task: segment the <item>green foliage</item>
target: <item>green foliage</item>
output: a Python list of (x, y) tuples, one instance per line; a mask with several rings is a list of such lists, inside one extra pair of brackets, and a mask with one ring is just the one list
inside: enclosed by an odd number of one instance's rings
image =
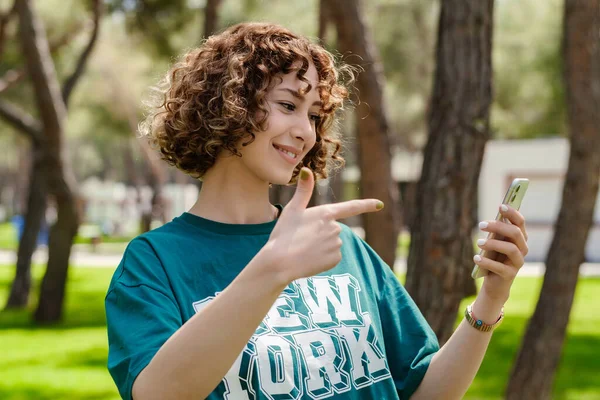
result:
[(493, 51), (495, 100), (492, 109), (492, 125), (498, 138), (527, 138), (547, 136), (565, 135), (565, 109), (562, 73), (562, 56), (560, 47), (562, 34), (562, 9), (560, 0), (550, 0), (542, 2), (531, 0), (502, 0), (497, 3), (495, 20), (494, 45)]
[[(159, 80), (177, 55), (198, 44), (201, 40), (204, 0), (106, 0), (107, 8), (97, 46), (71, 102), (67, 128), (76, 173), (79, 180), (93, 175), (127, 179), (121, 156), (126, 138), (134, 137), (135, 126), (141, 119), (142, 102), (151, 86)], [(564, 134), (565, 112), (560, 47), (562, 31), (562, 0), (537, 1), (533, 0), (497, 0), (495, 12), (494, 53), (495, 102), (492, 107), (492, 127), (498, 138), (538, 137)], [(431, 90), (439, 4), (437, 0), (379, 0), (363, 3), (365, 17), (371, 28), (384, 69), (386, 105), (396, 144), (420, 147), (426, 135), (425, 115)], [(67, 78), (89, 36), (90, 3), (74, 0), (47, 0), (36, 3), (52, 42), (69, 35), (73, 38), (53, 56), (61, 83)], [(301, 34), (316, 37), (319, 6), (316, 0), (304, 2), (245, 0), (223, 0), (218, 22), (221, 28), (243, 21), (267, 21), (281, 24)], [(0, 66), (0, 75), (11, 68), (21, 68), (23, 64), (16, 35), (17, 25), (14, 20), (8, 27), (9, 38)], [(15, 102), (35, 115), (30, 84), (25, 80), (0, 95), (3, 99)], [(13, 140), (1, 139), (4, 147), (14, 149), (17, 145)], [(13, 132), (5, 123), (0, 122), (0, 132)], [(334, 28), (330, 26), (328, 38), (334, 38)], [(347, 62), (360, 61), (346, 55)], [(15, 161), (2, 161), (15, 168)]]
[(318, 2), (314, 0), (298, 2), (292, 2), (284, 0), (272, 0), (267, 3), (263, 1), (251, 0), (240, 1), (230, 0), (225, 0), (221, 9), (220, 21), (220, 26), (226, 27), (236, 23), (247, 21), (270, 22), (280, 24), (300, 34), (306, 35), (310, 37), (316, 38), (317, 34), (318, 8)]
[[(70, 272), (64, 323), (44, 328), (32, 326), (31, 311), (0, 312), (0, 341), (3, 345), (2, 360), (0, 367), (0, 398), (8, 400), (34, 399), (119, 399), (118, 394), (106, 369), (107, 347), (103, 299), (113, 272), (112, 268), (73, 268)], [(600, 279), (587, 278), (580, 281), (570, 322), (563, 358), (558, 372), (552, 399), (565, 400), (597, 399), (600, 395), (600, 385), (597, 380), (597, 359), (594, 351), (600, 344), (600, 316), (589, 311), (600, 307), (596, 294), (600, 288)], [(506, 308), (507, 316), (503, 325), (495, 333), (481, 369), (465, 399), (501, 399), (511, 365), (521, 339), (527, 318), (531, 315), (541, 284), (541, 278), (521, 278), (516, 281)], [(13, 269), (0, 264), (0, 299), (6, 299)], [(42, 273), (42, 266), (34, 266), (33, 272), (36, 294)], [(466, 299), (464, 305), (473, 299)]]
[(109, 12), (124, 18), (129, 31), (136, 35), (142, 35), (151, 39), (144, 42), (158, 57), (170, 57), (177, 53), (172, 40), (173, 34), (180, 32), (194, 19), (194, 14), (199, 14), (199, 10), (190, 10), (189, 6), (192, 2), (185, 0), (106, 0)]
[(434, 51), (440, 2), (431, 0), (420, 1), (398, 0), (372, 3), (365, 9), (369, 25), (372, 29), (383, 66), (386, 80), (385, 92), (387, 103), (387, 109), (393, 133), (399, 138), (398, 143), (417, 145), (418, 137), (424, 137), (426, 129), (425, 115), (433, 80), (434, 64)]

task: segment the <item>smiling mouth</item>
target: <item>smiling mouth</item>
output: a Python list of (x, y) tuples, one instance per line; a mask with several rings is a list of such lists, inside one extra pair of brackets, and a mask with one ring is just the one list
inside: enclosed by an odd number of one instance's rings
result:
[(274, 144), (273, 143), (273, 147), (279, 151), (293, 158), (294, 159), (295, 159), (299, 156), (297, 154), (286, 150), (281, 148)]

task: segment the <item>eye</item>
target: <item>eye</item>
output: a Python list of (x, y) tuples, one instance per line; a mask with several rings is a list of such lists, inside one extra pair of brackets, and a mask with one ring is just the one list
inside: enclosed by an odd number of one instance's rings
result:
[(296, 107), (295, 106), (295, 105), (291, 103), (282, 102), (278, 103), (287, 110), (290, 111), (294, 111)]
[(321, 116), (318, 114), (313, 114), (309, 116), (311, 120), (317, 126), (321, 119)]

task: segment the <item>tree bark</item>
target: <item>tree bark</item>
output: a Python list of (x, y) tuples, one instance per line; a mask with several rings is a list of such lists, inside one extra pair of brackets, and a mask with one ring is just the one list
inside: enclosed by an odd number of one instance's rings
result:
[(411, 230), (411, 242), (408, 260), (406, 287), (442, 344), (451, 336), (460, 302), (470, 288), (476, 289), (470, 275), (473, 264), (473, 250), (472, 233), (476, 223), (473, 210), (477, 210), (478, 180), (486, 142), (490, 136), (489, 112), (492, 96), (492, 71), (491, 58), (493, 23), (493, 0), (443, 0), (439, 22), (436, 55), (436, 72), (428, 122), (429, 137), (425, 150), (422, 172), (417, 188), (416, 208)]
[(208, 38), (209, 36), (213, 34), (217, 31), (218, 23), (218, 15), (222, 0), (207, 0), (205, 5), (204, 22), (204, 38)]
[(17, 11), (19, 15), (21, 43), (27, 68), (32, 81), (37, 106), (44, 129), (44, 135), (46, 142), (46, 169), (48, 176), (48, 185), (50, 193), (54, 198), (58, 213), (58, 219), (50, 230), (49, 245), (49, 255), (46, 273), (43, 279), (38, 306), (34, 317), (37, 322), (44, 323), (59, 321), (61, 317), (71, 245), (78, 228), (78, 218), (76, 207), (75, 181), (65, 154), (63, 139), (66, 108), (61, 96), (54, 65), (50, 56), (47, 39), (41, 22), (33, 10), (29, 0), (17, 0)]
[(339, 50), (343, 54), (355, 54), (362, 58), (361, 66), (365, 69), (358, 76), (356, 84), (361, 100), (356, 109), (357, 138), (360, 149), (359, 163), (361, 170), (361, 196), (367, 198), (378, 198), (386, 204), (385, 209), (377, 213), (369, 213), (363, 216), (364, 228), (367, 241), (389, 266), (394, 266), (398, 235), (401, 224), (398, 190), (392, 178), (391, 167), (390, 131), (383, 94), (384, 81), (383, 68), (379, 60), (371, 33), (363, 19), (358, 0), (328, 0), (329, 8), (336, 11), (329, 14), (337, 29)]
[(324, 44), (326, 40), (326, 37), (331, 18), (330, 15), (331, 11), (329, 8), (329, 0), (319, 0), (319, 11), (318, 26), (318, 30), (317, 34), (322, 43)]
[[(15, 127), (30, 137), (31, 141), (31, 159), (33, 160), (30, 171), (28, 200), (24, 223), (23, 234), (19, 242), (15, 278), (11, 286), (11, 291), (5, 308), (22, 308), (27, 306), (31, 285), (31, 261), (33, 253), (37, 246), (37, 240), (40, 229), (45, 218), (48, 174), (46, 169), (47, 163), (45, 147), (46, 145), (40, 123), (27, 113), (8, 103), (2, 103), (0, 109), (0, 114)], [(75, 70), (67, 80), (63, 88), (62, 97), (65, 107), (74, 88), (82, 75), (97, 38), (99, 27), (102, 4), (100, 0), (94, 0), (94, 28), (88, 44), (78, 59)], [(62, 275), (58, 274), (59, 280)], [(51, 56), (47, 58), (51, 61)]]
[(529, 323), (508, 383), (506, 399), (550, 399), (554, 377), (560, 358), (579, 274), (579, 268), (585, 257), (585, 247), (593, 221), (594, 209), (599, 188), (600, 174), (600, 0), (581, 1), (577, 0), (566, 0), (564, 11), (563, 57), (570, 139), (570, 157), (562, 197), (562, 204), (555, 227), (555, 232), (546, 260), (546, 270), (540, 296), (534, 313)]
[[(55, 54), (61, 49), (67, 45), (71, 44), (73, 39), (81, 31), (81, 25), (76, 25), (75, 27), (66, 32), (60, 37), (49, 43), (51, 56)], [(22, 80), (25, 76), (25, 71), (22, 69), (12, 69), (5, 72), (5, 73), (0, 80), (0, 93), (4, 92)], [(82, 68), (80, 73), (76, 73), (78, 69), (77, 67), (71, 78), (75, 77), (72, 85), (66, 85), (63, 89), (63, 97), (68, 99), (69, 95), (83, 71)], [(95, 44), (95, 41), (99, 27), (99, 15), (94, 15), (95, 24), (91, 38), (91, 39), (86, 48), (89, 48)], [(78, 64), (79, 66), (82, 60), (86, 61), (89, 56), (89, 52), (84, 51), (80, 57)], [(95, 3), (95, 12), (100, 12), (101, 7), (97, 7), (97, 5), (102, 3)]]
[(30, 167), (29, 190), (23, 230), (23, 234), (19, 239), (15, 277), (12, 283), (8, 300), (5, 309), (27, 308), (31, 286), (31, 262), (33, 254), (37, 246), (37, 241), (40, 230), (45, 220), (47, 185), (47, 176), (45, 166), (45, 153), (41, 144), (32, 140), (32, 163)]
[(42, 140), (43, 132), (42, 133), (43, 126), (31, 115), (17, 106), (8, 102), (6, 102), (0, 99), (0, 116), (8, 123), (20, 132), (28, 136), (32, 142), (36, 141), (40, 142)]
[(344, 190), (343, 173), (340, 169), (340, 171), (335, 172), (330, 175), (329, 184), (329, 189), (328, 194), (326, 197), (326, 202), (333, 203), (340, 202), (344, 201)]
[(24, 222), (23, 233), (19, 240), (19, 244), (17, 252), (17, 260), (14, 278), (5, 308), (12, 309), (25, 308), (28, 303), (31, 286), (31, 262), (33, 254), (37, 246), (37, 239), (44, 218), (46, 206), (47, 180), (44, 157), (45, 157), (42, 126), (35, 118), (15, 105), (0, 100), (0, 116), (17, 130), (29, 137), (31, 145), (30, 153), (32, 162), (29, 167), (28, 196), (25, 208), (19, 211), (24, 215)]
[(93, 0), (93, 18), (94, 26), (90, 37), (86, 46), (78, 58), (75, 69), (65, 82), (62, 89), (62, 97), (66, 108), (68, 108), (70, 97), (76, 85), (84, 73), (87, 62), (95, 46), (97, 40), (100, 27), (100, 20), (102, 13), (102, 9), (103, 5), (101, 0)]
[[(163, 162), (145, 139), (138, 139), (136, 141), (145, 164), (146, 164), (145, 173), (146, 180), (152, 191), (152, 195), (150, 209), (142, 212), (140, 229), (143, 233), (149, 231), (153, 220), (157, 219), (164, 223), (166, 222), (166, 206), (162, 190), (166, 180), (166, 173)], [(127, 104), (128, 114), (128, 123), (131, 130), (134, 134), (137, 130), (137, 116), (133, 105)], [(142, 202), (141, 194), (141, 190), (138, 189), (139, 198)]]

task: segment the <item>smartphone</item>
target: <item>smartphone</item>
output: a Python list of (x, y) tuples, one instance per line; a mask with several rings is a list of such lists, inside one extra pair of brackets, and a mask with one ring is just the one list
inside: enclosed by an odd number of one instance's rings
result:
[[(511, 207), (519, 211), (521, 204), (529, 185), (529, 180), (524, 178), (517, 178), (512, 181), (501, 203)], [(506, 256), (491, 250), (486, 251), (482, 249), (478, 255), (497, 261), (499, 261)], [(484, 269), (480, 269), (478, 265), (475, 265), (471, 274), (474, 280), (483, 277), (488, 274), (488, 271)], [(489, 232), (487, 237), (488, 241), (490, 239), (504, 240), (504, 236)], [(497, 221), (504, 220), (499, 210), (496, 219)]]

